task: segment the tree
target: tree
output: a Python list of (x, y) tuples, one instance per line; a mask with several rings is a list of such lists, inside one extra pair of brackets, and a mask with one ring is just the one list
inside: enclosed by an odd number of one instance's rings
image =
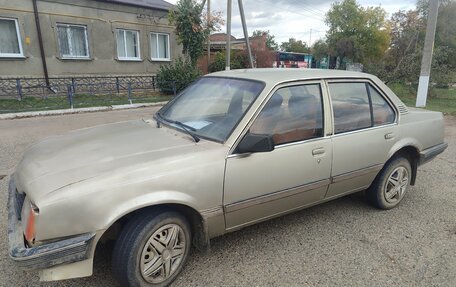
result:
[(252, 36), (255, 37), (261, 36), (265, 34), (266, 34), (266, 45), (269, 50), (278, 50), (278, 45), (276, 41), (275, 40), (275, 36), (271, 34), (269, 30), (256, 30), (254, 31)]
[(456, 74), (456, 1), (440, 1), (443, 2), (440, 4), (437, 25), (435, 44), (438, 47), (445, 46), (448, 50), (448, 64)]
[[(329, 27), (326, 37), (327, 43), (331, 49), (331, 54), (339, 57), (341, 63), (345, 62), (346, 58), (355, 62), (368, 63), (380, 61), (383, 57), (389, 46), (389, 28), (386, 21), (386, 11), (379, 7), (373, 7), (363, 8), (354, 0), (346, 0), (334, 3), (326, 15), (325, 22)], [(345, 68), (343, 63), (340, 68)]]
[(311, 49), (312, 54), (314, 58), (318, 61), (325, 57), (329, 54), (329, 48), (325, 40), (320, 39), (315, 42), (314, 43)]
[(400, 79), (407, 82), (414, 82), (419, 77), (420, 69), (420, 60), (422, 55), (421, 51), (423, 46), (426, 26), (418, 10), (402, 11), (401, 10), (393, 14), (388, 24), (390, 28), (390, 38), (391, 40), (389, 49), (384, 59), (384, 66), (385, 72), (383, 76), (383, 80), (388, 81)]
[(203, 53), (204, 46), (211, 31), (215, 31), (220, 30), (220, 26), (223, 22), (220, 13), (211, 14), (209, 23), (205, 20), (206, 16), (202, 13), (203, 7), (202, 3), (200, 4), (195, 0), (179, 0), (176, 5), (176, 9), (169, 12), (169, 20), (171, 24), (175, 25), (175, 30), (179, 43), (183, 45), (183, 53), (189, 56), (192, 64), (195, 65), (197, 60)]
[(305, 53), (309, 51), (309, 48), (308, 48), (306, 43), (301, 40), (297, 40), (294, 38), (289, 38), (289, 41), (287, 42), (282, 42), (281, 46), (280, 46), (282, 51), (288, 52)]
[[(408, 11), (399, 11), (393, 14), (389, 22), (391, 34), (391, 44), (384, 61), (385, 67), (384, 80), (389, 81), (398, 81), (416, 84), (419, 78), (422, 53), (426, 29), (427, 13), (428, 1), (419, 1), (416, 9)], [(448, 86), (449, 83), (455, 80), (456, 74), (456, 17), (456, 2), (452, 1), (441, 1), (439, 12), (431, 72), (431, 82), (439, 86)]]

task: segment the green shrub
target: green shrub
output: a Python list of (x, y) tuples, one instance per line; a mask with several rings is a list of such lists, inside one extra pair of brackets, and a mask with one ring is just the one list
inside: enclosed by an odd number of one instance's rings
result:
[(174, 94), (174, 84), (176, 93), (180, 92), (184, 89), (190, 84), (201, 76), (200, 72), (196, 66), (192, 65), (191, 61), (178, 57), (172, 64), (161, 65), (158, 72), (156, 77), (157, 81), (157, 86), (161, 92), (168, 94)]
[[(246, 53), (241, 51), (231, 50), (230, 57), (230, 69), (239, 69), (248, 68), (249, 66), (249, 62), (248, 57)], [(218, 71), (225, 70), (226, 66), (226, 51), (220, 51), (215, 54), (215, 58), (213, 62), (209, 65), (209, 70), (210, 72), (214, 72)]]

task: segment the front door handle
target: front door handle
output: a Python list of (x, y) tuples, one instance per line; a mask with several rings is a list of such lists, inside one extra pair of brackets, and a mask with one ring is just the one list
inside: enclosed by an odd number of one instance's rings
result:
[(394, 137), (394, 134), (392, 133), (388, 133), (384, 135), (384, 137), (386, 140), (391, 139), (395, 138)]
[(319, 148), (312, 150), (312, 154), (313, 156), (320, 155), (325, 153), (325, 149), (323, 148)]

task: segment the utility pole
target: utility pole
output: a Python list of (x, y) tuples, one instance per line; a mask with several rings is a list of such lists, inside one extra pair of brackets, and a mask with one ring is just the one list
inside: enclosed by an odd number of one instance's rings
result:
[(308, 47), (309, 45), (309, 50), (310, 52), (311, 43), (312, 29), (311, 27), (310, 31), (309, 42)]
[(232, 0), (227, 0), (227, 24), (226, 43), (226, 70), (230, 70), (230, 58), (231, 38), (231, 16)]
[(312, 27), (310, 30), (309, 40), (308, 47), (309, 51), (308, 60), (308, 67), (306, 67), (310, 69), (311, 67), (311, 59), (310, 61), (311, 57), (310, 59), (311, 55), (310, 57), (311, 51), (311, 41), (312, 31)]
[[(207, 46), (207, 65), (208, 71), (209, 73), (210, 59), (210, 49), (211, 45), (210, 40), (210, 34), (208, 35)], [(209, 24), (211, 20), (210, 0), (207, 0), (207, 26), (209, 26)]]
[(429, 83), (432, 60), (433, 50), (435, 35), (438, 13), (439, 0), (429, 0), (429, 10), (428, 14), (425, 41), (423, 50), (423, 54), (417, 95), (416, 103), (416, 107), (425, 107), (426, 105), (427, 96)]
[(254, 68), (254, 66), (251, 49), (249, 41), (249, 37), (247, 28), (246, 24), (244, 11), (243, 4), (242, 0), (238, 0), (238, 2), (240, 13), (241, 20), (243, 28), (243, 31), (247, 49), (248, 51), (249, 59), (251, 68)]

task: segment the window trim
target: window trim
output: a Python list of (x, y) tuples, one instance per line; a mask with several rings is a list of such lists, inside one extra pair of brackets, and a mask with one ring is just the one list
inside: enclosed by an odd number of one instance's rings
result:
[[(295, 80), (283, 82), (279, 83), (273, 87), (268, 91), (266, 96), (261, 100), (261, 102), (254, 112), (250, 117), (244, 127), (236, 137), (226, 157), (226, 158), (237, 157), (244, 157), (244, 154), (235, 153), (238, 145), (250, 129), (250, 128), (263, 109), (266, 104), (272, 97), (277, 90), (283, 88), (301, 85), (307, 85), (316, 84), (320, 85), (321, 95), (322, 99), (323, 125), (323, 135), (319, 137), (298, 141), (276, 145), (275, 148), (276, 149), (284, 147), (313, 142), (318, 140), (327, 139), (331, 136), (326, 134), (327, 125), (325, 115), (326, 115), (325, 104), (327, 96), (326, 85), (325, 79), (315, 78), (317, 79), (299, 80)], [(258, 101), (261, 95), (261, 93), (254, 101), (249, 109)], [(243, 121), (241, 120), (238, 125)], [(246, 113), (244, 117), (248, 114)], [(234, 132), (234, 128), (232, 132)]]
[(372, 115), (372, 126), (374, 127), (378, 127), (388, 125), (396, 122), (398, 115), (397, 111), (396, 111), (395, 107), (383, 93), (374, 85), (370, 82), (366, 82), (367, 90), (369, 94), (369, 98), (371, 103), (371, 107), (372, 113), (373, 113), (373, 107), (370, 90), (369, 88), (371, 88), (376, 91), (379, 96), (386, 102), (393, 112), (394, 114), (394, 119), (391, 123), (375, 124), (375, 119), (373, 114)]
[(24, 58), (23, 48), (22, 45), (22, 41), (19, 26), (18, 19), (16, 18), (0, 17), (0, 20), (14, 21), (16, 29), (16, 36), (18, 41), (19, 49), (19, 53), (4, 53), (0, 52), (0, 58)]
[[(149, 35), (150, 35), (149, 39), (150, 45), (150, 57), (151, 61), (158, 61), (167, 62), (171, 61), (170, 50), (170, 34), (166, 33), (156, 32), (150, 32)], [(167, 53), (168, 57), (166, 58), (154, 58), (152, 55), (153, 50), (152, 43), (152, 38), (153, 34), (155, 35), (157, 40), (156, 43), (156, 49), (158, 52), (158, 35), (163, 35), (167, 36)]]
[[(79, 24), (74, 24), (58, 22), (57, 24), (56, 22), (57, 33), (57, 37), (59, 48), (59, 54), (61, 59), (79, 59), (83, 60), (90, 59), (90, 55), (88, 35), (88, 29), (87, 25)], [(87, 55), (83, 56), (65, 55), (62, 53), (61, 44), (61, 38), (60, 40), (58, 29), (60, 27), (65, 27), (67, 32), (68, 33), (68, 29), (71, 27), (80, 27), (84, 28), (85, 42), (85, 46), (87, 53)], [(69, 33), (68, 35), (67, 33), (68, 42), (68, 46), (70, 50), (70, 54), (72, 49), (71, 47)]]
[[(120, 28), (116, 28), (116, 44), (117, 60), (122, 61), (142, 61), (141, 55), (140, 38), (140, 32), (139, 30)], [(137, 57), (122, 57), (118, 54), (118, 50), (119, 46), (118, 39), (119, 36), (118, 31), (122, 31), (124, 43), (124, 47), (123, 48), (126, 56), (127, 52), (127, 48), (126, 33), (127, 31), (134, 32), (136, 33), (137, 41)]]
[(385, 101), (387, 101), (390, 106), (393, 110), (395, 114), (395, 119), (394, 123), (396, 123), (398, 119), (400, 114), (398, 109), (392, 100), (389, 98), (388, 93), (384, 92), (382, 88), (380, 88), (378, 84), (374, 81), (371, 79), (366, 77), (364, 78), (352, 78), (348, 77), (346, 78), (324, 78), (322, 79), (325, 83), (327, 87), (327, 91), (330, 102), (332, 109), (332, 102), (330, 93), (329, 89), (329, 85), (330, 83), (351, 82), (363, 82), (367, 83), (373, 87), (382, 97)]
[[(370, 94), (368, 91), (368, 86), (367, 88), (368, 81), (363, 80), (351, 79), (344, 79), (346, 80), (334, 81), (328, 81), (328, 94), (330, 101), (332, 113), (333, 129), (332, 134), (335, 135), (343, 134), (355, 131), (365, 130), (374, 127), (373, 122), (372, 106), (371, 103)], [(336, 123), (334, 113), (333, 99), (331, 95), (331, 87), (330, 89), (331, 84), (341, 84), (339, 83), (351, 84), (349, 83), (354, 83), (363, 84), (368, 100), (369, 110), (370, 122), (370, 126), (364, 127), (362, 127), (355, 129), (340, 132), (336, 132)]]
[[(389, 98), (390, 97), (386, 96), (382, 89), (379, 88), (375, 82), (368, 78), (328, 78), (324, 80), (326, 83), (329, 102), (331, 109), (332, 127), (332, 131), (331, 135), (336, 136), (343, 135), (355, 132), (358, 132), (366, 130), (398, 124), (397, 123), (399, 113), (396, 107)], [(329, 85), (333, 83), (364, 83), (368, 95), (369, 103), (369, 109), (372, 110), (371, 98), (369, 88), (369, 86), (373, 88), (387, 103), (392, 110), (394, 114), (394, 118), (393, 122), (377, 125), (375, 125), (374, 121), (373, 114), (371, 114), (371, 126), (348, 131), (341, 132), (337, 133), (335, 131), (335, 122), (334, 111), (332, 102), (332, 98)]]
[(374, 127), (375, 125), (375, 121), (374, 117), (372, 101), (371, 97), (371, 93), (369, 87), (370, 86), (369, 83), (365, 82), (365, 87), (368, 97), (369, 108), (371, 120), (371, 127)]

